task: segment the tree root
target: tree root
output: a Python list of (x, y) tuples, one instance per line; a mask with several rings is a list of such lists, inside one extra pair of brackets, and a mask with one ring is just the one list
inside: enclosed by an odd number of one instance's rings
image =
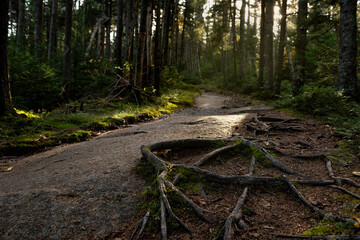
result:
[[(247, 226), (242, 218), (242, 208), (244, 205), (248, 192), (248, 187), (245, 187), (242, 194), (241, 195), (238, 199), (236, 204), (233, 210), (225, 222), (224, 235), (224, 239), (229, 240), (233, 239), (234, 235), (234, 233), (233, 224), (236, 228), (240, 228), (244, 229), (248, 227)], [(251, 176), (253, 173), (256, 160), (254, 156), (253, 155), (249, 168), (249, 175)]]
[(327, 218), (331, 220), (345, 222), (349, 220), (350, 220), (350, 218), (340, 217), (341, 216), (336, 216), (329, 214), (322, 210), (318, 208), (305, 199), (305, 198), (297, 189), (291, 182), (287, 176), (283, 175), (281, 177), (285, 183), (289, 186), (290, 190), (292, 190), (295, 195), (307, 206), (312, 210), (321, 216), (325, 218)]
[[(175, 220), (187, 233), (192, 234), (192, 230), (174, 213), (166, 194), (169, 189), (173, 190), (189, 207), (193, 209), (196, 215), (205, 222), (211, 222), (205, 214), (211, 213), (208, 210), (204, 209), (196, 204), (174, 185), (179, 175), (177, 175), (171, 183), (167, 178), (170, 169), (175, 170), (180, 168), (184, 168), (203, 177), (204, 180), (220, 184), (240, 184), (245, 185), (242, 193), (239, 197), (233, 209), (225, 221), (223, 227), (218, 234), (217, 239), (224, 233), (224, 239), (233, 239), (235, 229), (247, 228), (242, 216), (242, 209), (247, 208), (244, 204), (249, 193), (249, 185), (277, 187), (281, 185), (285, 182), (294, 195), (313, 211), (321, 216), (332, 220), (345, 222), (353, 219), (349, 217), (334, 216), (318, 208), (305, 199), (305, 198), (294, 185), (295, 184), (318, 186), (327, 186), (338, 190), (350, 195), (359, 200), (360, 196), (336, 185), (340, 180), (354, 186), (359, 184), (350, 179), (336, 177), (331, 167), (331, 162), (325, 155), (301, 157), (307, 158), (314, 157), (320, 157), (325, 160), (329, 174), (330, 180), (316, 179), (304, 179), (290, 181), (287, 176), (275, 177), (253, 176), (255, 163), (255, 157), (252, 157), (249, 169), (249, 173), (245, 175), (222, 175), (200, 168), (205, 164), (223, 154), (232, 150), (237, 147), (236, 140), (240, 140), (244, 144), (249, 147), (255, 147), (268, 159), (272, 162), (274, 166), (283, 172), (301, 177), (305, 176), (292, 170), (269, 153), (261, 146), (247, 139), (240, 137), (241, 138), (223, 139), (188, 139), (167, 141), (141, 147), (141, 152), (144, 158), (154, 166), (155, 166), (159, 173), (157, 179), (160, 198), (161, 224), (161, 239), (167, 239), (167, 214)], [(232, 143), (234, 144), (222, 147), (207, 154), (193, 165), (176, 164), (165, 161), (154, 154), (153, 151), (168, 149), (176, 149), (200, 147), (206, 147), (223, 144), (226, 143)], [(138, 222), (131, 237), (132, 239), (140, 227), (142, 222), (142, 226), (136, 238), (141, 237), (146, 226), (146, 222), (150, 215), (149, 209), (144, 218)], [(205, 201), (210, 202), (204, 193), (202, 195)]]
[(136, 239), (139, 239), (143, 233), (145, 229), (147, 223), (149, 219), (150, 213), (150, 209), (148, 209), (144, 217), (138, 221), (136, 225), (130, 238), (130, 240), (131, 238), (132, 240), (135, 235), (141, 223), (142, 223), (141, 229), (140, 230), (138, 234), (137, 235)]
[(306, 177), (305, 175), (298, 173), (292, 170), (277, 159), (269, 153), (261, 146), (253, 142), (249, 141), (242, 137), (238, 138), (246, 145), (251, 147), (255, 147), (269, 160), (278, 168), (286, 173), (287, 173), (302, 177)]
[(234, 145), (229, 145), (231, 146), (225, 146), (221, 148), (215, 150), (210, 153), (205, 155), (204, 157), (194, 164), (194, 166), (199, 167), (212, 160), (216, 158), (222, 154), (226, 153), (236, 148), (238, 146)]

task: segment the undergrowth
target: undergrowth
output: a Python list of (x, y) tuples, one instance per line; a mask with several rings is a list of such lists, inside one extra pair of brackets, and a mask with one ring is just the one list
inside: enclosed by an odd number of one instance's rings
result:
[(103, 99), (88, 99), (70, 103), (50, 112), (38, 113), (16, 109), (18, 115), (14, 116), (10, 115), (0, 119), (0, 156), (15, 156), (33, 153), (51, 146), (82, 141), (86, 139), (100, 131), (115, 129), (141, 121), (151, 120), (164, 114), (168, 114), (184, 107), (192, 106), (194, 103), (194, 98), (200, 94), (198, 87), (183, 83), (178, 83), (171, 88), (164, 90), (161, 96), (157, 98), (148, 98), (143, 100), (141, 105), (128, 102), (120, 98), (107, 102)]

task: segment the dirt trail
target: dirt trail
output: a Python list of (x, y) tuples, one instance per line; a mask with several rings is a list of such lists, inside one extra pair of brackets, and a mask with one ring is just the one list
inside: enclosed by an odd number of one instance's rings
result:
[(57, 147), (51, 150), (15, 161), (13, 171), (0, 173), (0, 239), (65, 239), (104, 238), (121, 227), (133, 211), (138, 195), (142, 190), (145, 184), (142, 180), (138, 179), (134, 172), (134, 167), (140, 157), (140, 146), (166, 140), (202, 137), (210, 137), (221, 138), (230, 136), (232, 128), (251, 115), (246, 113), (233, 114), (242, 110), (237, 108), (247, 104), (241, 103), (236, 106), (224, 107), (231, 98), (209, 93), (203, 93), (196, 101), (197, 107), (183, 110), (155, 121), (135, 125), (129, 128), (109, 132), (89, 141), (71, 145)]

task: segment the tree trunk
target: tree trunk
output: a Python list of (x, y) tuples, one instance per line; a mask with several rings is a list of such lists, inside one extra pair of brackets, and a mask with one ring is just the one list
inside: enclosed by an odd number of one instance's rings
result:
[(1, 82), (0, 87), (0, 116), (3, 116), (12, 111), (11, 97), (10, 90), (8, 74), (8, 19), (9, 1), (1, 1), (0, 6), (0, 78)]
[(24, 33), (25, 25), (25, 0), (19, 0), (19, 10), (17, 25), (17, 45), (18, 49), (23, 50), (25, 46), (25, 31)]
[(51, 18), (50, 25), (49, 39), (48, 46), (48, 52), (47, 57), (49, 62), (51, 59), (51, 55), (56, 52), (57, 33), (57, 18), (58, 4), (58, 0), (52, 0)]
[(254, 20), (252, 32), (252, 46), (251, 59), (251, 63), (253, 71), (256, 72), (256, 65), (257, 41), (257, 14), (255, 10), (254, 15)]
[(260, 39), (259, 66), (259, 73), (258, 86), (259, 88), (263, 88), (264, 84), (264, 54), (265, 30), (265, 25), (266, 21), (265, 10), (267, 3), (266, 1), (261, 1), (261, 11), (260, 30)]
[(295, 59), (295, 71), (297, 72), (298, 78), (293, 79), (293, 94), (296, 95), (298, 94), (301, 86), (303, 85), (305, 77), (306, 57), (307, 35), (307, 28), (308, 0), (299, 0), (298, 7), (297, 31), (297, 39), (295, 43), (296, 52)]
[(244, 0), (242, 0), (242, 5), (240, 11), (240, 41), (239, 50), (240, 62), (239, 60), (240, 66), (240, 79), (244, 79), (245, 77), (245, 13), (246, 1)]
[(278, 55), (275, 74), (276, 82), (275, 94), (280, 94), (281, 83), (282, 77), (283, 79), (282, 72), (282, 68), (284, 57), (284, 50), (286, 43), (286, 24), (287, 0), (283, 0), (282, 2), (281, 9), (281, 19), (280, 26), (281, 28), (280, 33), (280, 37), (278, 51)]
[(147, 9), (147, 23), (146, 43), (146, 69), (146, 80), (145, 78), (146, 86), (148, 87), (153, 86), (152, 77), (152, 63), (153, 65), (152, 56), (152, 31), (153, 11), (153, 1), (149, 1)]
[(180, 54), (179, 69), (182, 70), (183, 70), (184, 66), (184, 62), (185, 46), (185, 34), (187, 26), (187, 21), (189, 13), (190, 4), (190, 0), (186, 0), (185, 5), (184, 16), (183, 27), (181, 35), (181, 41)]
[(43, 15), (43, 0), (36, 0), (35, 15), (35, 20), (34, 37), (35, 49), (34, 47), (35, 53), (35, 57), (40, 57), (41, 55), (42, 34)]
[(160, 27), (161, 23), (160, 14), (161, 16), (160, 7), (160, 0), (157, 0), (156, 3), (155, 9), (156, 19), (156, 27), (154, 41), (154, 62), (155, 66), (154, 71), (154, 87), (156, 91), (155, 94), (160, 97), (160, 75), (161, 57), (160, 50), (161, 46), (160, 35), (161, 29)]
[(273, 31), (274, 9), (274, 0), (268, 0), (267, 2), (265, 11), (266, 11), (265, 31), (264, 52), (264, 73), (266, 80), (266, 89), (270, 90), (271, 92), (273, 89), (273, 71), (274, 73), (273, 64)]
[(105, 55), (106, 59), (110, 59), (111, 53), (111, 32), (112, 14), (112, 0), (105, 0), (106, 2), (106, 14), (109, 19), (105, 24), (106, 24), (106, 50)]
[(293, 79), (294, 79), (298, 78), (296, 71), (295, 71), (292, 59), (290, 45), (288, 41), (287, 40), (288, 36), (287, 35), (287, 29), (285, 29), (286, 48), (286, 52), (288, 60), (290, 70), (292, 78)]
[(132, 49), (134, 34), (134, 28), (136, 20), (135, 18), (137, 6), (137, 0), (133, 1), (126, 1), (127, 5), (126, 10), (126, 22), (125, 20), (126, 25), (125, 38), (126, 38), (125, 47), (125, 61), (129, 61), (128, 62), (132, 59), (131, 49)]
[(144, 62), (145, 52), (146, 36), (147, 26), (146, 28), (147, 20), (147, 14), (148, 0), (141, 0), (141, 13), (139, 37), (139, 42), (137, 52), (136, 76), (135, 85), (136, 86), (142, 88), (143, 85), (142, 82)]
[(104, 23), (100, 21), (99, 20), (98, 37), (98, 56), (100, 57), (104, 57), (104, 44), (105, 32)]
[(339, 56), (338, 79), (338, 90), (344, 90), (345, 94), (359, 100), (359, 96), (357, 82), (357, 16), (356, 18), (357, 0), (340, 0), (340, 33)]
[(164, 53), (163, 54), (163, 66), (167, 66), (168, 65), (169, 53), (169, 34), (170, 30), (171, 12), (171, 8), (173, 1), (174, 0), (165, 0), (164, 3), (164, 10), (163, 27), (163, 41), (162, 39), (163, 44), (162, 45)]
[(118, 4), (117, 21), (117, 30), (116, 39), (115, 44), (116, 42), (114, 56), (116, 65), (118, 68), (117, 67), (117, 72), (121, 77), (123, 72), (121, 68), (123, 67), (122, 58), (122, 53), (123, 25), (123, 16), (124, 0), (118, 0)]
[(232, 38), (233, 44), (233, 58), (234, 76), (234, 82), (238, 81), (237, 80), (237, 73), (236, 56), (236, 22), (236, 0), (234, 0), (233, 3), (232, 20), (232, 34), (233, 40)]
[(68, 102), (70, 98), (70, 94), (69, 92), (70, 88), (71, 74), (71, 53), (72, 25), (72, 14), (73, 0), (66, 0), (65, 24), (65, 34), (64, 49), (64, 53), (63, 74), (64, 72), (63, 81), (62, 98), (64, 102)]

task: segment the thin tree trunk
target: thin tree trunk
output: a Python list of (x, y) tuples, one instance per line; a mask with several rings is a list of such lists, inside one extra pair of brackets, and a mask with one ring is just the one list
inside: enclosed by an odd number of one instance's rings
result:
[(259, 66), (259, 73), (258, 86), (259, 88), (263, 88), (264, 84), (264, 53), (265, 31), (265, 27), (266, 21), (265, 10), (267, 3), (266, 1), (261, 1), (261, 11), (260, 30), (260, 39)]
[(146, 28), (147, 22), (147, 14), (148, 0), (141, 0), (141, 10), (140, 21), (139, 42), (137, 52), (137, 56), (136, 75), (135, 86), (142, 88), (143, 84), (142, 82), (145, 52), (146, 37), (147, 27)]
[(338, 81), (338, 90), (344, 90), (346, 95), (359, 99), (359, 96), (357, 82), (357, 20), (356, 16), (357, 2), (356, 0), (340, 0), (340, 33), (339, 56)]
[(235, 22), (236, 16), (236, 0), (234, 0), (233, 3), (232, 20), (232, 34), (233, 40), (232, 38), (233, 44), (233, 58), (234, 76), (234, 82), (238, 81), (237, 80), (237, 72), (236, 57), (237, 59), (236, 50), (236, 20)]
[(64, 49), (64, 53), (63, 74), (64, 72), (63, 80), (63, 84), (62, 95), (63, 101), (68, 102), (70, 98), (70, 94), (69, 89), (70, 91), (71, 73), (71, 53), (72, 23), (72, 12), (73, 0), (66, 0), (65, 24), (65, 34)]
[(105, 0), (106, 2), (106, 14), (109, 19), (105, 24), (106, 24), (106, 48), (105, 57), (106, 59), (110, 59), (111, 53), (111, 32), (112, 14), (112, 0)]
[(52, 0), (51, 18), (50, 25), (50, 29), (48, 47), (48, 52), (47, 57), (49, 62), (51, 59), (51, 55), (54, 53), (56, 53), (56, 49), (57, 31), (57, 18), (58, 4), (58, 0)]
[(251, 59), (251, 63), (253, 71), (256, 72), (256, 61), (257, 39), (257, 14), (255, 10), (254, 15), (254, 23), (252, 31), (252, 44)]
[(286, 48), (286, 52), (288, 60), (290, 70), (293, 81), (294, 81), (294, 79), (298, 78), (297, 73), (295, 70), (294, 65), (292, 59), (290, 45), (288, 41), (287, 42), (288, 37), (287, 33), (287, 29), (285, 29)]
[(43, 14), (43, 0), (36, 0), (35, 13), (35, 20), (34, 37), (35, 49), (34, 47), (35, 53), (35, 57), (40, 57), (41, 53), (42, 35)]
[(156, 0), (155, 12), (156, 16), (156, 27), (154, 41), (154, 62), (155, 66), (154, 71), (154, 87), (156, 91), (155, 94), (160, 97), (160, 75), (161, 57), (160, 50), (161, 46), (160, 35), (161, 30), (160, 27), (161, 23), (160, 4), (160, 0)]
[(164, 3), (164, 10), (165, 12), (164, 17), (163, 40), (162, 39), (163, 45), (163, 52), (164, 50), (163, 57), (163, 66), (167, 66), (169, 62), (168, 63), (169, 57), (169, 35), (170, 29), (171, 11), (171, 7), (173, 0), (165, 0)]
[(296, 52), (295, 59), (295, 70), (299, 77), (293, 80), (293, 94), (296, 95), (299, 93), (300, 88), (304, 83), (305, 77), (306, 57), (307, 35), (307, 28), (308, 0), (299, 0), (298, 4), (298, 8), (297, 31), (297, 39), (295, 43)]
[(264, 52), (264, 73), (266, 80), (266, 89), (270, 90), (271, 92), (273, 89), (273, 75), (274, 71), (273, 66), (273, 46), (274, 42), (273, 37), (273, 30), (274, 8), (274, 0), (268, 0), (266, 6), (266, 14), (265, 31)]
[(118, 4), (117, 21), (117, 30), (116, 39), (115, 44), (116, 42), (114, 56), (117, 67), (117, 72), (121, 77), (123, 72), (121, 68), (123, 67), (122, 58), (122, 52), (123, 32), (123, 16), (124, 0), (118, 0)]
[(17, 25), (17, 45), (18, 49), (23, 50), (25, 46), (25, 31), (24, 33), (25, 25), (25, 0), (19, 0), (19, 10)]
[(153, 11), (153, 1), (149, 1), (147, 9), (147, 21), (146, 45), (146, 51), (147, 49), (146, 56), (146, 86), (153, 86), (152, 77), (152, 63), (153, 65), (152, 56), (152, 31)]
[(180, 62), (179, 69), (182, 70), (183, 70), (184, 66), (184, 62), (185, 44), (185, 34), (187, 26), (187, 22), (189, 13), (189, 8), (190, 0), (186, 0), (184, 14), (183, 27), (181, 37), (180, 57), (180, 59), (179, 64)]
[(100, 21), (99, 20), (98, 37), (98, 56), (100, 57), (104, 57), (104, 46), (105, 30), (104, 23)]
[(126, 25), (125, 38), (126, 38), (125, 47), (125, 61), (131, 61), (132, 57), (131, 50), (133, 47), (134, 32), (134, 28), (136, 20), (135, 18), (136, 16), (137, 4), (138, 0), (134, 0), (136, 1), (125, 1), (127, 2), (126, 15), (126, 22), (125, 20)]
[(8, 74), (8, 19), (9, 1), (1, 1), (0, 6), (0, 82), (0, 116), (4, 116), (4, 115), (13, 111), (12, 109), (10, 89)]
[(240, 78), (243, 79), (245, 78), (245, 11), (246, 1), (244, 0), (242, 0), (242, 5), (240, 11), (240, 38), (239, 53), (240, 59), (239, 64), (240, 62)]
[(286, 43), (286, 22), (287, 0), (283, 0), (281, 6), (281, 16), (282, 14), (280, 25), (281, 28), (280, 33), (280, 38), (278, 50), (278, 56), (277, 60), (275, 77), (276, 79), (276, 83), (275, 94), (280, 94), (281, 82), (283, 73), (282, 68), (284, 57), (284, 50)]

